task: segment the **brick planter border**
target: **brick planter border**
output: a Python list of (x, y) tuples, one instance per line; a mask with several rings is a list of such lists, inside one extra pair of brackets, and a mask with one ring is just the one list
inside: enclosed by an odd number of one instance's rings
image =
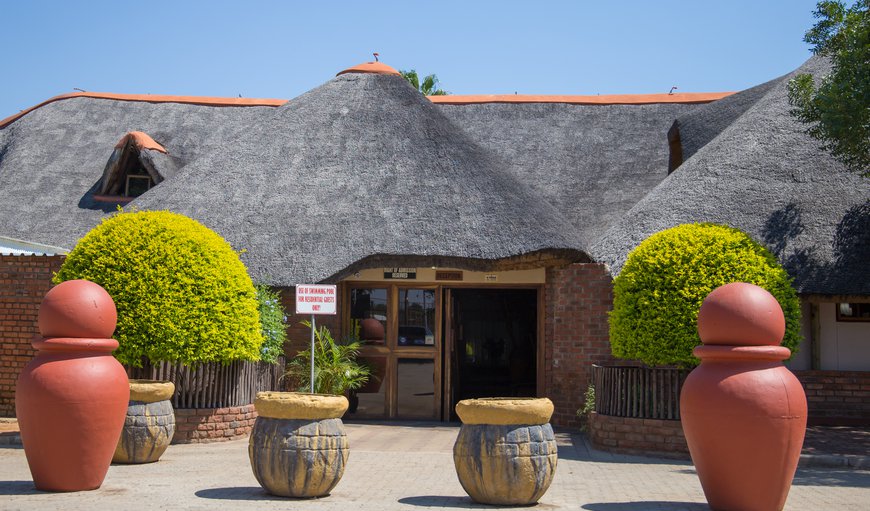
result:
[(689, 459), (689, 453), (680, 420), (643, 419), (600, 415), (593, 412), (590, 416), (588, 424), (588, 435), (593, 447), (605, 451), (625, 454), (662, 457), (680, 459)]
[(246, 437), (250, 434), (257, 415), (253, 404), (241, 406), (224, 408), (194, 409), (176, 409), (176, 432), (172, 444), (205, 443), (235, 440)]

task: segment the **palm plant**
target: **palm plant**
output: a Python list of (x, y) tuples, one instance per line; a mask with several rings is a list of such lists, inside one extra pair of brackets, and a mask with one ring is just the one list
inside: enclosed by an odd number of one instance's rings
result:
[(428, 96), (447, 95), (449, 93), (439, 87), (439, 81), (436, 75), (432, 74), (425, 76), (421, 82), (416, 70), (412, 70), (408, 71), (400, 70), (400, 74), (410, 83), (412, 87), (421, 92), (423, 95)]
[[(360, 388), (366, 383), (371, 375), (371, 369), (366, 365), (358, 361), (357, 358), (361, 344), (359, 341), (351, 339), (336, 343), (327, 327), (322, 326), (315, 330), (314, 356), (315, 392), (327, 394), (342, 394), (346, 391)], [(292, 386), (302, 393), (310, 390), (310, 374), (311, 352), (310, 348), (299, 353), (288, 365), (284, 377), (289, 378)], [(310, 321), (302, 321), (303, 325), (311, 327)]]

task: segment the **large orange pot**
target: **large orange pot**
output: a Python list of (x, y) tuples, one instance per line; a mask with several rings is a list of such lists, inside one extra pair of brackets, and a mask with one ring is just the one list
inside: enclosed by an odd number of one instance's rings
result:
[(779, 346), (785, 329), (783, 313), (775, 298), (762, 288), (746, 283), (734, 283), (717, 288), (705, 300), (699, 313), (697, 329), (704, 344), (693, 351), (702, 363), (687, 376), (681, 395), (681, 419), (690, 453), (707, 500), (712, 510), (775, 511), (783, 509), (798, 463), (806, 427), (807, 403), (801, 383), (781, 362), (791, 355), (787, 348)]
[(36, 489), (51, 491), (79, 491), (99, 488), (105, 478), (123, 426), (130, 394), (128, 381), (124, 368), (110, 354), (119, 346), (116, 340), (110, 338), (115, 326), (116, 314), (114, 303), (106, 292), (98, 285), (87, 281), (68, 281), (57, 286), (46, 294), (39, 312), (39, 324), (42, 335), (57, 337), (35, 339), (32, 344), (39, 352), (20, 374), (16, 388), (16, 412), (26, 456)]

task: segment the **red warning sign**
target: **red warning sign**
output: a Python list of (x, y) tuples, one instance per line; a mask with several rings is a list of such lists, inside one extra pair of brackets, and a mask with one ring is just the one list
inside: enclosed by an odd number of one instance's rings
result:
[(337, 286), (333, 285), (318, 285), (300, 284), (296, 286), (296, 314), (335, 315), (337, 310)]

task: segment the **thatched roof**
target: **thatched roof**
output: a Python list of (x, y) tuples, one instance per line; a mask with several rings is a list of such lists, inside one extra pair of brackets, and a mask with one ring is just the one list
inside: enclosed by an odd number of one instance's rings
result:
[(775, 79), (734, 94), (712, 103), (692, 109), (677, 118), (672, 128), (678, 136), (681, 147), (681, 161), (687, 160), (744, 113), (777, 84), (784, 81), (786, 77), (780, 77)]
[(99, 181), (116, 144), (129, 131), (143, 131), (166, 149), (168, 155), (152, 150), (142, 150), (143, 157), (151, 158), (165, 175), (225, 143), (236, 131), (256, 122), (270, 106), (208, 106), (174, 102), (160, 103), (76, 96), (48, 103), (21, 116), (0, 130), (0, 235), (70, 248), (107, 213), (116, 210), (118, 205), (94, 201)]
[[(716, 222), (742, 229), (771, 249), (794, 277), (796, 286), (801, 293), (833, 295), (870, 295), (870, 181), (847, 170), (819, 148), (819, 143), (805, 134), (805, 127), (788, 114), (787, 78), (776, 81), (741, 115), (732, 121), (716, 136), (700, 149), (610, 228), (593, 249), (593, 256), (610, 264), (614, 274), (618, 273), (628, 253), (644, 239), (655, 232), (686, 222)], [(821, 75), (828, 69), (824, 61), (813, 57), (797, 71)], [(715, 105), (700, 108), (715, 110)]]
[(461, 267), (479, 267), (482, 262), (525, 256), (538, 260), (583, 260), (586, 256), (571, 225), (549, 204), (532, 194), (493, 157), (401, 78), (393, 75), (349, 73), (341, 75), (276, 109), (230, 144), (215, 148), (185, 168), (183, 172), (132, 203), (147, 209), (166, 208), (194, 217), (225, 236), (235, 247), (245, 249), (244, 259), (254, 278), (281, 285), (340, 278), (367, 260), (373, 266), (413, 258), (421, 263), (448, 260)]
[[(195, 217), (227, 238), (239, 250), (255, 279), (276, 285), (333, 280), (365, 267), (427, 265), (486, 270), (541, 266), (594, 259), (608, 263), (617, 274), (628, 252), (650, 234), (683, 222), (712, 221), (740, 227), (771, 248), (786, 265), (803, 293), (870, 294), (868, 181), (834, 163), (788, 114), (784, 77), (709, 104), (667, 96), (666, 102), (633, 99), (492, 97), (470, 103), (459, 98), (433, 105), (395, 75), (374, 73), (348, 72), (291, 101), (122, 95), (84, 93), (55, 98), (0, 123), (0, 235), (68, 248), (117, 206), (97, 200), (102, 174), (123, 176), (123, 158), (135, 158), (159, 184), (130, 204), (143, 209), (169, 209)], [(685, 161), (668, 177), (669, 128)], [(802, 70), (823, 73), (823, 63), (812, 59)]]
[(548, 201), (574, 225), (578, 235), (578, 242), (586, 246), (598, 239), (607, 229), (656, 185), (668, 175), (668, 148), (666, 133), (676, 117), (700, 106), (689, 104), (600, 104), (530, 103), (526, 104), (486, 103), (485, 104), (441, 105), (441, 110), (481, 146), (502, 157), (506, 169), (533, 194)]

